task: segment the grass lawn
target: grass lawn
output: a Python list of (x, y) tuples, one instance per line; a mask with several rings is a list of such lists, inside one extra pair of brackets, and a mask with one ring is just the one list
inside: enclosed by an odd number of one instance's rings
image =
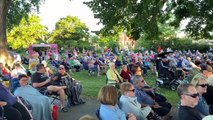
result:
[[(96, 74), (95, 76), (89, 76), (87, 72), (88, 71), (83, 71), (79, 72), (75, 72), (72, 74), (70, 75), (73, 77), (77, 80), (79, 80), (83, 87), (83, 98), (94, 99), (98, 98), (97, 97), (98, 92), (100, 88), (104, 85), (105, 85), (105, 81), (106, 79), (105, 75), (99, 76), (97, 78)], [(176, 91), (173, 91), (169, 89), (165, 88), (160, 88), (157, 92), (165, 96), (168, 100), (173, 106), (177, 106), (177, 104), (179, 101), (179, 99), (176, 93)], [(155, 74), (153, 74), (151, 73), (144, 77), (146, 81), (150, 86), (155, 87), (155, 82), (156, 78)]]

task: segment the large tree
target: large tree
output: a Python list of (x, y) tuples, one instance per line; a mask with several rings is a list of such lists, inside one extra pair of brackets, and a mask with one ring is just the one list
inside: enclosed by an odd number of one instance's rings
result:
[(172, 12), (173, 15), (174, 13), (175, 18), (173, 22), (172, 23), (175, 27), (179, 27), (182, 20), (184, 20), (188, 19), (189, 21), (187, 25), (186, 26), (185, 32), (189, 34), (191, 36), (198, 39), (203, 38), (213, 38), (213, 0), (178, 0), (171, 2), (168, 6), (167, 12)]
[[(10, 26), (17, 25), (23, 17), (27, 15), (27, 14), (33, 10), (37, 10), (42, 0), (0, 0), (0, 54), (0, 62), (9, 63), (9, 59), (11, 62), (11, 58), (8, 54), (7, 49), (7, 39), (6, 30), (7, 28), (11, 28)], [(6, 22), (7, 24), (8, 26), (6, 26)]]
[(75, 47), (80, 47), (81, 43), (85, 44), (88, 43), (89, 34), (89, 30), (85, 24), (86, 23), (82, 23), (77, 17), (68, 16), (64, 18), (62, 18), (56, 23), (55, 28), (52, 33), (52, 39), (53, 39), (57, 40), (55, 42), (59, 44), (60, 46)]
[(157, 22), (159, 18), (162, 14), (162, 9), (166, 1), (167, 0), (91, 0), (93, 1), (85, 2), (85, 4), (86, 4), (90, 7), (93, 12), (95, 16), (95, 18), (99, 18), (101, 23), (105, 26), (104, 27), (101, 31), (102, 33), (111, 34), (109, 33), (113, 28), (113, 26), (124, 26), (127, 31), (129, 32), (130, 36), (137, 40), (141, 35), (141, 33), (144, 33), (148, 35), (147, 37), (151, 39), (158, 39), (159, 32), (158, 30), (158, 26)]
[(46, 27), (40, 24), (40, 19), (39, 17), (34, 15), (30, 15), (27, 20), (24, 16), (24, 19), (23, 17), (19, 25), (14, 27), (9, 31), (8, 32), (7, 37), (8, 41), (8, 45), (12, 48), (14, 49), (27, 48), (29, 45), (38, 43), (45, 42), (48, 35), (48, 32)]
[[(158, 40), (161, 33), (159, 30), (159, 22), (165, 24), (172, 23), (169, 25), (174, 25), (175, 27), (179, 27), (182, 20), (189, 18), (190, 20), (187, 25), (185, 30), (190, 36), (198, 38), (212, 38), (213, 30), (213, 0), (92, 0), (88, 2), (85, 2), (91, 9), (95, 15), (95, 17), (100, 19), (100, 23), (104, 24), (104, 28), (100, 32), (109, 34), (113, 27), (114, 26), (125, 26), (126, 29), (130, 34), (133, 38), (137, 40), (142, 35), (146, 35), (148, 39)], [(171, 17), (174, 20), (171, 23)]]

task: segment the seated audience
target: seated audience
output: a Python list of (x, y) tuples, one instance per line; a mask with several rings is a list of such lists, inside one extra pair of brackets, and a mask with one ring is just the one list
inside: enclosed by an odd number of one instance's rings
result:
[(121, 90), (122, 96), (121, 96), (119, 101), (119, 105), (122, 111), (124, 111), (126, 113), (132, 113), (136, 116), (137, 120), (148, 120), (146, 119), (151, 120), (149, 119), (159, 120), (160, 118), (153, 112), (151, 107), (150, 106), (142, 107), (141, 108), (141, 104), (138, 102), (136, 97), (135, 96), (134, 90), (135, 90), (133, 85), (132, 84), (128, 82), (123, 82), (125, 83), (122, 83), (120, 88)]
[(107, 72), (107, 77), (108, 81), (107, 79), (107, 84), (117, 85), (118, 89), (121, 82), (122, 84), (123, 80), (123, 79), (115, 68), (115, 64), (111, 62), (110, 64), (109, 62), (109, 67), (110, 67)]
[(80, 97), (82, 90), (82, 86), (78, 83), (65, 71), (65, 67), (62, 65), (60, 65), (58, 70), (58, 74), (57, 72), (53, 78), (52, 78), (54, 82), (53, 81), (54, 85), (61, 86), (67, 86), (67, 89), (66, 87), (65, 92), (68, 97), (68, 103), (70, 106), (73, 105), (81, 104), (85, 103)]
[(100, 102), (101, 103), (100, 108), (99, 115), (101, 120), (136, 120), (136, 118), (132, 113), (128, 113), (126, 117), (126, 114), (121, 110), (120, 110), (117, 104), (118, 97), (116, 88), (113, 86), (105, 85), (107, 86), (102, 87), (99, 92), (98, 95), (98, 99)]
[(170, 103), (161, 101), (162, 102), (158, 102), (143, 90), (143, 88), (145, 85), (144, 80), (142, 76), (136, 76), (135, 79), (134, 83), (135, 87), (135, 94), (139, 103), (141, 103), (141, 104), (143, 107), (148, 106), (152, 107), (152, 108), (158, 115), (162, 117), (166, 120), (170, 118), (169, 113), (171, 109), (171, 105)]
[(33, 119), (38, 120), (51, 120), (51, 107), (50, 103), (49, 98), (43, 95), (38, 91), (34, 88), (32, 86), (28, 85), (28, 77), (26, 75), (22, 74), (18, 76), (20, 87), (16, 88), (14, 92), (15, 97), (16, 96), (20, 96), (29, 103), (32, 107), (32, 113)]
[[(26, 107), (21, 104), (17, 101), (17, 98), (10, 93), (7, 88), (0, 83), (0, 101), (6, 102), (7, 103), (4, 107), (3, 105), (4, 111), (4, 116), (5, 116), (7, 120), (31, 120), (32, 118), (28, 111), (27, 111)], [(0, 109), (0, 115), (2, 115), (2, 109)]]
[(25, 74), (26, 75), (27, 74), (24, 69), (22, 69), (20, 64), (16, 63), (15, 65), (14, 63), (14, 68), (11, 72), (11, 77), (14, 78), (19, 78), (17, 77), (21, 74)]
[(193, 84), (194, 85), (196, 89), (199, 94), (198, 104), (195, 107), (195, 109), (199, 112), (202, 117), (204, 117), (208, 115), (209, 115), (209, 107), (206, 102), (205, 98), (202, 97), (202, 94), (207, 92), (207, 76), (206, 78), (203, 74), (199, 73), (198, 74), (194, 76), (191, 82), (191, 84)]
[(45, 68), (43, 64), (39, 64), (36, 66), (36, 70), (38, 70), (32, 75), (32, 79), (31, 77), (33, 87), (34, 87), (39, 90), (39, 91), (44, 93), (46, 91), (50, 92), (48, 93), (57, 92), (55, 93), (59, 94), (61, 105), (61, 110), (65, 112), (67, 112), (68, 111), (67, 106), (66, 108), (64, 104), (65, 98), (65, 94), (64, 89), (66, 89), (66, 86), (56, 86), (52, 85), (51, 80), (52, 82), (52, 78), (45, 76), (44, 73), (46, 72)]
[(195, 85), (189, 84), (180, 84), (177, 89), (178, 96), (180, 97), (180, 101), (181, 103), (179, 109), (179, 120), (202, 120), (202, 118), (198, 111), (195, 108), (195, 107), (198, 103), (199, 97), (198, 98), (199, 94), (198, 92), (197, 92), (195, 87), (193, 86)]
[(126, 65), (124, 65), (122, 66), (122, 70), (120, 74), (120, 76), (124, 79), (122, 80), (126, 81), (130, 82), (131, 76), (131, 74), (128, 70)]
[(49, 77), (52, 75), (53, 75), (53, 71), (50, 69), (51, 68), (47, 66), (47, 62), (43, 60), (41, 63), (44, 65), (45, 69), (46, 70), (45, 75)]

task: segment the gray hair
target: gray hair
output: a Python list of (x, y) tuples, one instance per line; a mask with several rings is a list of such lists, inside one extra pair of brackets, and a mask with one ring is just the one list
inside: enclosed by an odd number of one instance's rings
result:
[(110, 68), (116, 64), (112, 62), (111, 63), (110, 61), (109, 66)]
[(182, 97), (180, 96), (186, 93), (188, 93), (188, 88), (190, 87), (194, 87), (194, 85), (192, 84), (186, 83), (188, 84), (180, 84), (177, 88), (177, 93), (180, 98)]

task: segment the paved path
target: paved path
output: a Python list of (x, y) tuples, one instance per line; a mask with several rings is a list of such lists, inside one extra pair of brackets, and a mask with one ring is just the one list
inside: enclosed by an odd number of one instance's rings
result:
[(68, 110), (70, 111), (66, 113), (59, 110), (58, 112), (59, 114), (58, 120), (77, 120), (82, 116), (88, 114), (93, 116), (96, 117), (95, 113), (97, 108), (99, 107), (99, 102), (96, 100), (84, 100), (87, 102), (84, 104), (74, 106), (70, 106), (72, 107)]
[[(69, 110), (69, 112), (65, 113), (59, 110), (58, 112), (59, 114), (58, 120), (77, 120), (82, 116), (88, 114), (93, 116), (96, 117), (95, 113), (97, 108), (98, 108), (100, 104), (99, 103), (97, 100), (84, 100), (87, 102), (84, 104), (79, 105), (75, 106), (72, 106)], [(175, 107), (173, 107), (171, 111), (171, 115), (173, 116), (172, 120), (178, 120), (177, 112), (177, 108)]]

